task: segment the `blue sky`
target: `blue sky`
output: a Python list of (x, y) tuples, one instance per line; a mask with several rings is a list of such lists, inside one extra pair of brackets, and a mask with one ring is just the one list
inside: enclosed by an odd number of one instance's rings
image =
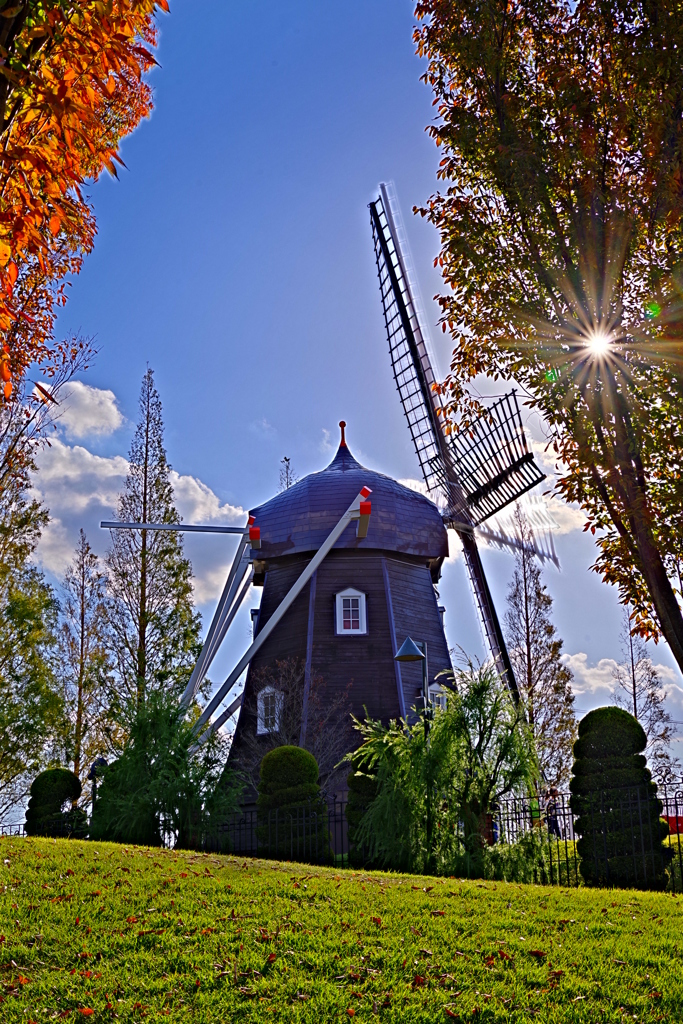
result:
[[(420, 473), (392, 380), (377, 284), (367, 206), (382, 179), (395, 181), (422, 290), (433, 325), (438, 315), (431, 297), (441, 286), (432, 264), (439, 242), (432, 227), (409, 213), (436, 189), (437, 150), (424, 132), (434, 113), (412, 42), (412, 6), (404, 0), (290, 1), (173, 0), (171, 15), (162, 17), (153, 115), (122, 147), (127, 168), (116, 182), (106, 177), (91, 189), (99, 226), (96, 248), (73, 285), (58, 328), (94, 336), (100, 352), (60, 425), (57, 443), (43, 455), (36, 486), (52, 509), (54, 521), (39, 554), (47, 570), (57, 574), (68, 559), (80, 525), (101, 553), (109, 539), (95, 525), (112, 510), (135, 420), (140, 382), (148, 362), (154, 369), (164, 408), (168, 454), (175, 471), (179, 505), (185, 517), (230, 521), (277, 491), (279, 460), (287, 454), (300, 476), (326, 465), (337, 445), (339, 419), (347, 420), (349, 445), (359, 461), (402, 480)], [(595, 550), (576, 513), (558, 511), (563, 532), (556, 539), (563, 571), (547, 570), (547, 584), (555, 600), (555, 618), (576, 675), (579, 707), (604, 703), (619, 645), (620, 612), (614, 592), (588, 571)], [(441, 589), (449, 641), (477, 655), (483, 651), (461, 558), (446, 565)], [(207, 624), (233, 542), (212, 537), (188, 541)], [(512, 566), (510, 556), (488, 550), (483, 554), (500, 611)], [(680, 677), (662, 643), (652, 655), (664, 668), (675, 718), (683, 720)], [(246, 608), (214, 674), (218, 677), (243, 650), (250, 630)], [(447, 339), (433, 330), (438, 371), (445, 373), (449, 354)], [(530, 433), (540, 440), (539, 424), (529, 420)]]

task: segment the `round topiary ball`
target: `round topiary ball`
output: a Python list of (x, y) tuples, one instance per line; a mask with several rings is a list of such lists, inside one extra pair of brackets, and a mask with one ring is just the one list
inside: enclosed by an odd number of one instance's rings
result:
[(280, 746), (267, 753), (263, 758), (261, 764), (258, 791), (258, 808), (271, 809), (299, 804), (307, 800), (319, 798), (320, 792), (318, 782), (319, 772), (317, 763), (313, 755), (303, 748), (292, 746)]
[[(80, 781), (74, 773), (65, 768), (53, 768), (40, 773), (32, 783), (30, 791), (31, 795), (26, 814), (25, 832), (29, 835), (57, 836), (69, 834), (72, 830), (71, 826), (74, 815), (70, 806), (80, 797), (82, 789)], [(78, 820), (80, 830), (84, 826), (80, 814)], [(69, 805), (66, 811), (64, 805)]]
[(647, 745), (647, 737), (640, 723), (629, 713), (619, 707), (603, 707), (590, 712), (579, 722), (578, 739), (574, 746), (575, 759), (588, 758), (592, 760), (599, 760), (606, 757), (626, 757), (641, 753)]

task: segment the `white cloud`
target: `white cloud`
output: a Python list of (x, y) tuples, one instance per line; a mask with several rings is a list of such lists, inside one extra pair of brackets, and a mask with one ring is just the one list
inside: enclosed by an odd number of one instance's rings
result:
[(565, 653), (562, 657), (563, 664), (573, 672), (572, 689), (577, 696), (584, 695), (592, 699), (598, 697), (608, 700), (615, 687), (614, 672), (617, 667), (617, 662), (610, 658), (602, 658), (596, 664), (590, 665), (588, 661), (588, 655), (582, 651), (575, 654)]
[[(41, 566), (60, 577), (72, 559), (80, 528), (84, 529), (94, 550), (103, 555), (109, 545), (109, 534), (99, 528), (100, 521), (112, 518), (128, 469), (127, 460), (121, 456), (103, 457), (95, 455), (83, 446), (71, 446), (56, 440), (38, 456), (38, 470), (33, 479), (33, 489), (50, 511), (51, 521), (40, 542), (36, 555)], [(238, 524), (245, 521), (245, 509), (222, 502), (215, 493), (197, 478), (172, 471), (171, 477), (177, 509), (185, 522)], [(199, 603), (215, 599), (223, 588), (235, 543), (218, 535), (200, 539), (188, 534), (185, 545), (193, 564), (195, 597)]]
[(332, 450), (331, 436), (331, 432), (323, 427), (322, 429), (322, 439), (319, 445), (319, 448), (322, 453), (326, 453)]
[[(584, 696), (596, 707), (595, 701), (598, 697), (608, 699), (617, 686), (614, 676), (615, 671), (618, 667), (617, 660), (610, 658), (603, 658), (593, 665), (589, 664), (587, 653), (579, 652), (575, 654), (566, 653), (562, 655), (562, 663), (573, 672), (572, 689), (577, 696)], [(662, 682), (662, 686), (667, 698), (677, 705), (681, 703), (683, 696), (678, 674), (670, 666), (660, 663), (653, 664)]]
[(547, 479), (532, 492), (542, 496), (548, 512), (555, 521), (558, 528), (554, 532), (555, 536), (567, 534), (577, 531), (582, 531), (587, 521), (584, 513), (575, 503), (569, 504), (556, 495), (543, 492), (552, 490), (559, 474), (563, 472), (564, 466), (555, 454), (547, 441), (541, 441), (528, 437), (530, 447), (540, 467), (547, 475)]
[(109, 390), (95, 388), (78, 381), (73, 381), (68, 386), (60, 402), (61, 407), (57, 422), (67, 438), (71, 440), (79, 440), (87, 437), (111, 435), (124, 423), (124, 418), (118, 407), (114, 393)]

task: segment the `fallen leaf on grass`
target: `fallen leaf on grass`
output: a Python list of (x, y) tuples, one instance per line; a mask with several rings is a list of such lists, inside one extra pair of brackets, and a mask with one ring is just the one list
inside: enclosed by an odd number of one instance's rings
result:
[(565, 975), (565, 971), (561, 969), (549, 971), (549, 978), (553, 978), (558, 979)]
[(89, 1016), (93, 1014), (94, 1012), (93, 1008), (87, 1007), (83, 1007), (85, 1008), (78, 1008), (78, 1012), (82, 1014), (82, 1015)]
[(443, 916), (445, 915), (445, 911), (441, 910), (432, 910), (431, 912), (431, 916)]
[(649, 998), (656, 999), (661, 999), (662, 997), (662, 993), (658, 991), (653, 991), (649, 993)]
[(447, 1016), (451, 1018), (460, 1019), (460, 1015), (457, 1013), (451, 1010), (447, 1007), (444, 1007), (444, 1010)]
[(625, 961), (618, 959), (613, 959), (613, 961), (612, 962), (616, 964), (621, 966), (625, 966), (627, 965)]
[(412, 983), (413, 987), (420, 987), (424, 986), (425, 982), (425, 977), (416, 974)]
[(543, 959), (547, 956), (546, 952), (539, 950), (530, 950), (530, 955), (531, 955), (539, 959)]
[(372, 917), (371, 919), (373, 923), (374, 923), (379, 927), (381, 927), (382, 923), (382, 921), (380, 917)]

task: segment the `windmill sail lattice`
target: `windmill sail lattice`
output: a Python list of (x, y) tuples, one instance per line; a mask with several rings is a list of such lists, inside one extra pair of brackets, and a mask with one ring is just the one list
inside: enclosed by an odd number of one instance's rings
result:
[(490, 651), (499, 671), (517, 700), (519, 694), (477, 545), (473, 529), (544, 479), (529, 450), (515, 393), (504, 396), (475, 423), (467, 434), (445, 435), (440, 394), (433, 389), (435, 378), (428, 348), (428, 334), (396, 197), (389, 185), (381, 184), (379, 198), (370, 205), (372, 231), (392, 369), (413, 442), (430, 496), (442, 507), (445, 522), (457, 531), (463, 546), (466, 566)]

